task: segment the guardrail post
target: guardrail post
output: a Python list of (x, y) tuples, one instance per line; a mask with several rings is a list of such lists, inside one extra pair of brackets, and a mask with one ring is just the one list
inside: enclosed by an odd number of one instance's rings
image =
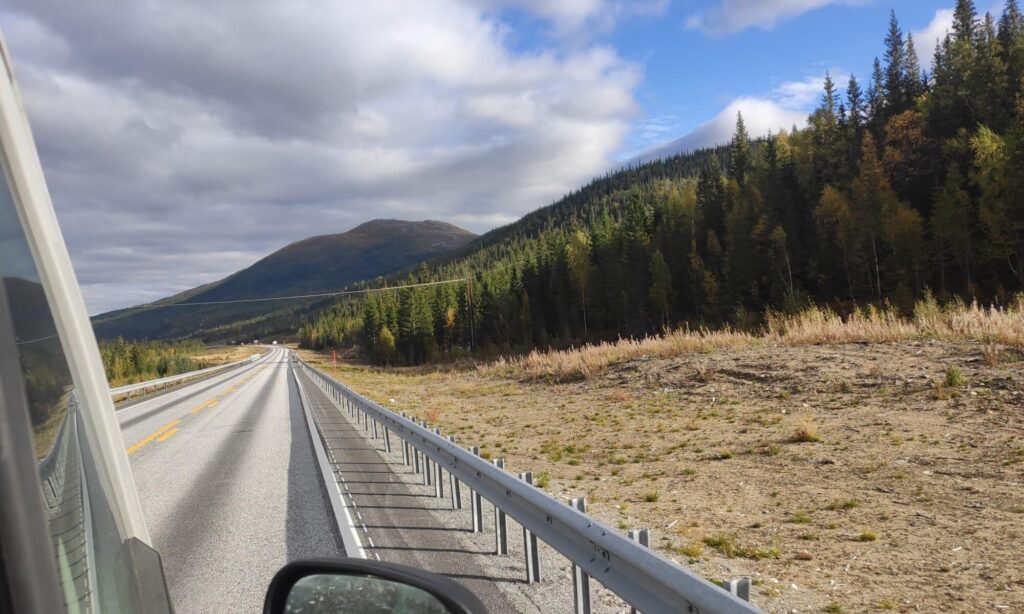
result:
[[(650, 547), (650, 533), (649, 529), (641, 529), (637, 530), (630, 530), (627, 532), (627, 536), (630, 540), (637, 541), (644, 547)], [(636, 608), (631, 607), (630, 610), (631, 614), (637, 614)]]
[[(452, 509), (462, 509), (461, 486), (460, 481), (455, 476), (455, 475), (449, 472), (450, 488), (452, 503)], [(455, 444), (456, 440), (455, 436), (449, 436), (448, 439), (451, 443)]]
[(388, 454), (392, 452), (391, 440), (390, 439), (389, 430), (385, 425), (384, 430), (384, 434), (385, 450)]
[[(435, 496), (438, 498), (443, 498), (444, 494), (443, 485), (443, 468), (441, 464), (434, 462), (434, 470), (433, 481), (435, 489)], [(434, 434), (442, 437), (440, 427), (435, 427), (433, 430)]]
[[(591, 597), (590, 590), (589, 575), (574, 563), (572, 565), (574, 610), (575, 614), (590, 614), (591, 610)], [(585, 514), (586, 512), (586, 497), (569, 499), (569, 506)]]
[[(501, 555), (508, 555), (507, 523), (506, 513), (496, 505), (494, 506), (495, 526), (496, 554)], [(501, 470), (505, 469), (505, 458), (498, 458), (493, 461), (494, 465)]]
[(722, 580), (721, 583), (722, 587), (728, 592), (746, 601), (750, 602), (750, 587), (751, 583), (750, 578), (746, 577), (732, 580)]
[[(423, 478), (422, 485), (429, 486), (432, 482), (431, 477), (432, 473), (431, 462), (428, 456), (423, 452), (423, 465), (422, 478)], [(425, 430), (430, 430), (428, 423), (424, 419), (420, 424)]]
[[(483, 531), (482, 502), (482, 497), (478, 491), (470, 490), (471, 507), (472, 517), (472, 532), (479, 533)], [(480, 456), (480, 449), (477, 445), (470, 448), (470, 452), (476, 456)]]
[[(525, 562), (526, 560), (527, 583), (539, 582), (541, 578), (539, 563), (538, 541), (536, 536), (524, 527), (523, 530)], [(533, 484), (533, 476), (532, 472), (524, 472), (519, 474), (520, 479), (532, 486)]]
[(378, 433), (378, 422), (376, 419), (372, 419), (372, 426), (373, 436), (374, 440), (379, 438)]

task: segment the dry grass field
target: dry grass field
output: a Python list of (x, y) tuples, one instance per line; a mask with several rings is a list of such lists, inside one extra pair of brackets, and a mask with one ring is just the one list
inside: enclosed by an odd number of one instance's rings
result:
[[(1024, 304), (998, 312), (963, 306), (946, 309), (924, 305), (912, 320), (873, 311), (844, 322), (826, 313), (775, 319), (765, 335), (697, 332), (506, 360), (475, 367), (384, 369), (348, 364), (338, 366), (337, 377), (382, 404), (424, 418), (492, 457), (504, 456), (511, 471), (533, 470), (547, 491), (559, 497), (586, 495), (592, 514), (618, 529), (651, 527), (654, 547), (709, 578), (753, 577), (755, 603), (770, 612), (937, 611), (1024, 611)], [(305, 353), (330, 373), (325, 357)]]
[(190, 356), (195, 360), (203, 363), (207, 366), (215, 366), (238, 361), (265, 350), (261, 347), (234, 345), (222, 345), (220, 346), (207, 346), (201, 351)]

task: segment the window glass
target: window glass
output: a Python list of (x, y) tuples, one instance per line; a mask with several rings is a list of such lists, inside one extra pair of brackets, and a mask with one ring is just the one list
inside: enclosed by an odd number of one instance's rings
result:
[(126, 574), (123, 537), (117, 530), (111, 503), (96, 473), (93, 457), (80, 417), (87, 410), (76, 396), (68, 364), (40, 278), (17, 214), (6, 177), (0, 172), (0, 282), (4, 285), (29, 407), (33, 447), (39, 475), (39, 482), (65, 604), (68, 612), (133, 611)]

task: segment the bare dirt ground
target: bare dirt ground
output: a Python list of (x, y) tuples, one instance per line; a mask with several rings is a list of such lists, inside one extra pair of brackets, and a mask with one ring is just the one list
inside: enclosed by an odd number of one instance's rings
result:
[[(482, 445), (485, 456), (505, 457), (509, 470), (539, 473), (547, 491), (558, 497), (586, 495), (591, 514), (619, 529), (651, 527), (653, 547), (713, 580), (749, 575), (754, 581), (753, 602), (767, 611), (1024, 612), (1024, 358), (1017, 351), (972, 343), (922, 342), (742, 347), (664, 359), (642, 358), (621, 363), (588, 380), (563, 385), (525, 382), (472, 370), (378, 369), (355, 365), (339, 365), (336, 377), (382, 404), (427, 419), (466, 444)], [(326, 358), (305, 353), (329, 372)]]

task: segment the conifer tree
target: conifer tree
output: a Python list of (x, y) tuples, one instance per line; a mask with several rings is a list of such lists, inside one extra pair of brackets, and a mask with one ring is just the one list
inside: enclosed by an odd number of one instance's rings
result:
[(863, 125), (865, 113), (863, 95), (859, 84), (855, 76), (851, 73), (846, 90), (846, 103), (848, 115), (848, 124), (852, 130), (858, 137)]
[(977, 12), (973, 0), (957, 0), (954, 12), (953, 25), (953, 36), (956, 40), (970, 43), (974, 40), (976, 24), (977, 24)]
[(1007, 94), (1008, 98), (1004, 103), (1012, 106), (1015, 102), (1012, 98), (1020, 91), (1022, 78), (1024, 78), (1024, 18), (1019, 7), (1017, 0), (1007, 0), (998, 28), (998, 36), (1002, 58), (1007, 70)]
[(951, 163), (943, 185), (937, 190), (935, 203), (929, 223), (932, 239), (933, 253), (937, 256), (940, 276), (940, 290), (943, 295), (947, 292), (946, 263), (953, 260), (960, 269), (965, 281), (964, 291), (969, 288), (972, 256), (970, 229), (972, 225), (971, 199), (964, 187), (964, 180), (956, 165)]
[(872, 75), (867, 94), (867, 105), (869, 116), (869, 122), (873, 132), (880, 133), (881, 128), (884, 124), (884, 114), (886, 105), (885, 96), (884, 79), (880, 61), (876, 56), (873, 62), (873, 66)]
[(651, 284), (649, 289), (648, 296), (654, 313), (659, 315), (661, 329), (667, 329), (669, 322), (669, 311), (672, 289), (671, 271), (660, 250), (656, 249), (652, 255), (650, 267)]
[(1006, 91), (1008, 86), (1007, 73), (1000, 42), (997, 36), (994, 19), (990, 13), (986, 13), (980, 25), (977, 29), (974, 59), (970, 74), (970, 88), (978, 121), (999, 131), (1004, 130), (1009, 121), (1011, 108), (1006, 104), (1008, 97)]
[(907, 69), (907, 52), (906, 43), (896, 17), (895, 11), (891, 11), (890, 16), (888, 33), (885, 39), (885, 73), (883, 89), (885, 103), (886, 115), (896, 114), (904, 109), (908, 97), (905, 89)]
[(916, 51), (912, 34), (908, 32), (906, 38), (906, 67), (903, 88), (907, 98), (906, 103), (906, 108), (913, 108), (917, 100), (925, 91), (926, 81), (921, 69), (918, 55)]
[(730, 147), (729, 158), (730, 162), (729, 169), (729, 176), (740, 184), (745, 182), (750, 165), (750, 147), (749, 136), (746, 130), (742, 115), (743, 114), (738, 111), (735, 132)]

